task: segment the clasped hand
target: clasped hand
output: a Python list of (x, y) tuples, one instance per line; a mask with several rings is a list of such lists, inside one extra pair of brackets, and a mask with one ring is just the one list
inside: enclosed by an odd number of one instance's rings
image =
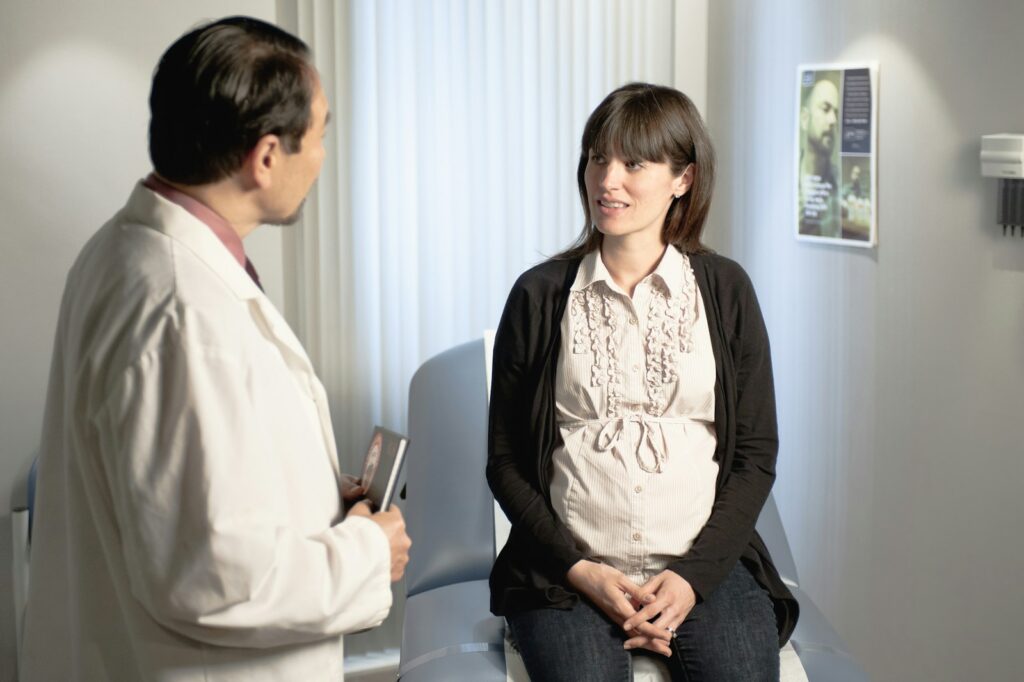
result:
[(621, 625), (629, 637), (624, 644), (625, 649), (644, 648), (666, 656), (671, 656), (670, 645), (672, 634), (685, 619), (696, 602), (696, 596), (690, 584), (674, 571), (664, 570), (643, 585), (637, 585), (620, 571), (608, 565), (582, 560), (572, 566), (567, 575), (570, 584), (596, 605), (615, 622)]

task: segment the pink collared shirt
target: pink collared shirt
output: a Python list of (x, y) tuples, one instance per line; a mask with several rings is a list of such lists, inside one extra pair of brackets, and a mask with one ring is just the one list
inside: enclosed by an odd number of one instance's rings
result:
[(242, 240), (229, 222), (205, 204), (170, 185), (152, 173), (142, 182), (145, 187), (183, 208), (210, 228), (239, 264), (262, 290), (262, 286), (255, 269), (250, 260), (246, 256)]

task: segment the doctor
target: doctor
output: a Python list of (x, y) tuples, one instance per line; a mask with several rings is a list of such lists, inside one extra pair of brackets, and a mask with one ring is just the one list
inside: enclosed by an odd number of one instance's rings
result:
[(125, 207), (90, 239), (69, 274), (59, 316), (41, 447), (38, 501), (25, 636), (23, 680), (34, 681), (334, 681), (342, 679), (342, 634), (379, 625), (391, 606), (390, 583), (402, 577), (410, 545), (399, 510), (372, 514), (363, 502), (346, 512), (342, 489), (351, 486), (339, 470), (325, 392), (298, 340), (262, 291), (241, 240), (261, 223), (291, 224), (321, 167), (328, 105), (305, 43), (277, 28), (253, 19), (234, 17), (197, 28), (173, 44), (158, 63), (151, 91), (150, 153), (155, 172), (135, 187)]

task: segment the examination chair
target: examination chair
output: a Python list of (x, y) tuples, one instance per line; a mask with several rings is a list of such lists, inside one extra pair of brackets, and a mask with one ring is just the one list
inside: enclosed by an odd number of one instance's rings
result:
[[(414, 375), (410, 388), (409, 423), (410, 444), (407, 459), (407, 498), (403, 506), (409, 535), (415, 540), (406, 572), (407, 592), (399, 674), (401, 682), (504, 681), (529, 682), (520, 658), (506, 643), (504, 620), (489, 613), (488, 575), (497, 552), (507, 537), (509, 523), (496, 505), (485, 480), (490, 353), (490, 339), (486, 337), (451, 349), (425, 362)], [(840, 638), (798, 584), (795, 566), (774, 500), (770, 496), (756, 527), (769, 548), (782, 576), (800, 603), (801, 615), (791, 642), (780, 654), (783, 682), (866, 682), (868, 678), (846, 651)], [(634, 657), (634, 680), (668, 680), (663, 669), (646, 657)]]
[(24, 616), (28, 593), (28, 576), (32, 523), (34, 514), (36, 481), (38, 460), (33, 458), (26, 484), (26, 505), (11, 508), (12, 538), (12, 564), (11, 568), (12, 582), (12, 598), (15, 620), (15, 649), (16, 666), (20, 667), (20, 645), (22, 637)]

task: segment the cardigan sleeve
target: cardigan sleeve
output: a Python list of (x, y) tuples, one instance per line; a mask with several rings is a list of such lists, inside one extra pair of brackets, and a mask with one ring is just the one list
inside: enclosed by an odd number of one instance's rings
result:
[[(528, 288), (521, 277), (510, 293), (495, 336), (493, 355), (488, 444), (487, 480), (495, 498), (510, 521), (514, 532), (525, 532), (563, 574), (584, 557), (568, 530), (553, 510), (539, 482), (536, 430), (539, 426), (538, 415), (532, 415), (535, 394), (543, 382), (543, 356), (549, 340), (541, 330), (547, 317), (532, 303)], [(559, 322), (547, 320), (551, 326)]]
[(690, 550), (670, 567), (689, 582), (700, 598), (706, 598), (728, 574), (745, 550), (753, 533), (757, 519), (773, 485), (778, 444), (774, 391), (769, 341), (763, 318), (750, 280), (740, 267), (731, 263), (733, 270), (723, 296), (730, 297), (719, 310), (727, 337), (723, 340), (722, 355), (731, 354), (733, 365), (733, 380), (726, 374), (725, 381), (734, 381), (735, 410), (731, 414), (735, 424), (735, 446), (729, 469), (723, 476), (709, 519)]

